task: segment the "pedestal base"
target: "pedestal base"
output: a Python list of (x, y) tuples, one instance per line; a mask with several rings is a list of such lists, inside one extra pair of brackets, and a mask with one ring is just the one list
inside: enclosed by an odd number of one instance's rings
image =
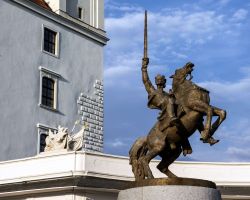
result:
[(124, 190), (119, 193), (118, 200), (156, 200), (154, 199), (161, 200), (221, 200), (220, 192), (216, 189), (216, 185), (212, 182), (203, 180), (191, 179), (177, 178), (172, 179), (160, 179), (144, 180), (141, 182), (134, 182), (131, 184), (131, 188)]

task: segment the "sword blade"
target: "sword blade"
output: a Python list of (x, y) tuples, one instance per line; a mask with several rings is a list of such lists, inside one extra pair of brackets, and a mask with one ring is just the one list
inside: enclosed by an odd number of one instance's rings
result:
[(144, 58), (147, 58), (148, 54), (147, 56), (148, 53), (147, 52), (148, 45), (147, 36), (147, 10), (145, 10), (144, 26)]

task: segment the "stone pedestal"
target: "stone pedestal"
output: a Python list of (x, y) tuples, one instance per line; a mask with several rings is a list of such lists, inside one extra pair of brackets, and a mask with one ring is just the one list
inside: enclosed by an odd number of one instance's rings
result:
[(140, 182), (135, 182), (131, 183), (130, 188), (123, 190), (119, 193), (118, 200), (156, 200), (154, 199), (161, 200), (221, 200), (220, 192), (216, 189), (216, 185), (212, 182), (208, 181), (195, 179), (175, 178), (169, 178), (167, 179), (158, 179), (144, 180)]

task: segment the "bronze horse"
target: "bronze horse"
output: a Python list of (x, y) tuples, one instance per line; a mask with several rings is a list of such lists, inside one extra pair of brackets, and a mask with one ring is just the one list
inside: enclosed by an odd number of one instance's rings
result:
[[(176, 70), (174, 75), (170, 76), (173, 78), (173, 83), (172, 88), (178, 104), (177, 107), (177, 115), (180, 120), (181, 125), (169, 127), (162, 132), (158, 129), (159, 122), (158, 120), (147, 136), (137, 139), (131, 148), (129, 154), (133, 172), (137, 181), (147, 178), (154, 178), (150, 169), (149, 164), (152, 159), (158, 155), (163, 158), (157, 167), (158, 169), (169, 177), (177, 177), (168, 168), (180, 155), (182, 151), (181, 142), (183, 137), (190, 137), (198, 129), (201, 133), (203, 142), (210, 142), (208, 141), (226, 117), (226, 111), (209, 105), (210, 102), (209, 93), (206, 89), (200, 87), (192, 82), (190, 77), (189, 81), (187, 78), (193, 70), (194, 65), (192, 63), (188, 63), (183, 67)], [(218, 116), (215, 122), (211, 125), (212, 116)], [(203, 124), (203, 117), (207, 115), (207, 120), (205, 126)], [(171, 148), (170, 144), (174, 143), (176, 148)]]

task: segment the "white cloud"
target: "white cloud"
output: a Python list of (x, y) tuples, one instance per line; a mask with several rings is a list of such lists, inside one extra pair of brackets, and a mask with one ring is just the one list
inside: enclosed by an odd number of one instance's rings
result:
[(250, 67), (241, 67), (240, 70), (244, 75), (245, 73), (245, 76), (250, 77)]
[(220, 0), (219, 3), (224, 6), (228, 4), (231, 0)]
[[(140, 70), (140, 66), (141, 58), (140, 60), (141, 55), (140, 55), (136, 52), (132, 51), (124, 53), (118, 52), (116, 52), (116, 48), (106, 52), (106, 57), (111, 58), (110, 60), (106, 62), (106, 66), (107, 66), (104, 71), (104, 78), (109, 82), (108, 86), (112, 84), (114, 80), (119, 79), (122, 77), (127, 77), (136, 72)], [(120, 53), (120, 55), (117, 54)]]
[(241, 79), (229, 82), (230, 81), (225, 82), (221, 81), (220, 82), (212, 81), (208, 81), (199, 83), (202, 87), (207, 88), (217, 100), (222, 99), (224, 100), (222, 101), (233, 102), (237, 102), (239, 103), (243, 101), (247, 102), (250, 98), (250, 76), (247, 76)]
[[(165, 57), (167, 63), (170, 57), (172, 61), (185, 60), (190, 57), (190, 49), (205, 45), (215, 39), (221, 37), (232, 37), (236, 35), (237, 31), (237, 23), (247, 17), (248, 11), (244, 9), (239, 9), (231, 16), (219, 13), (215, 10), (205, 10), (201, 9), (187, 10), (180, 8), (176, 9), (162, 8), (161, 11), (148, 13), (149, 44), (149, 56), (152, 64), (157, 65), (168, 65), (160, 58)], [(131, 4), (120, 4), (111, 0), (106, 6), (110, 13), (118, 11), (119, 15), (114, 15), (110, 14), (106, 19), (106, 28), (108, 35), (111, 39), (106, 48), (106, 58), (108, 58), (105, 63), (105, 76), (109, 78), (112, 83), (112, 78), (125, 75), (129, 75), (135, 71), (135, 67), (140, 66), (141, 59), (143, 52), (143, 35), (144, 13), (142, 7)], [(230, 93), (229, 89), (223, 86), (228, 83), (207, 82), (203, 85), (217, 86), (218, 90), (225, 88), (227, 93)], [(248, 88), (249, 79), (245, 79), (233, 85), (234, 89), (241, 88)], [(226, 4), (231, 0), (220, 0), (220, 4)]]
[(121, 5), (113, 3), (106, 3), (106, 5), (105, 9), (111, 10), (114, 11), (130, 12), (141, 12), (143, 9), (140, 7), (135, 6), (131, 5)]
[(135, 49), (135, 48), (138, 44), (141, 37), (143, 25), (143, 13), (137, 13), (133, 14), (127, 14), (121, 17), (117, 18), (107, 18), (105, 24), (106, 22), (106, 28), (108, 35), (111, 39), (107, 48), (114, 50), (113, 53), (118, 53), (114, 51), (118, 49), (119, 49), (120, 54), (122, 50), (126, 49)]
[(247, 18), (248, 12), (248, 11), (244, 9), (240, 9), (238, 10), (234, 13), (232, 17), (232, 21), (236, 22), (241, 21)]
[(117, 66), (119, 67), (114, 67), (106, 69), (104, 73), (105, 78), (108, 78), (127, 74), (131, 72), (136, 71), (136, 69), (132, 67), (124, 66)]
[(112, 147), (116, 148), (120, 148), (126, 146), (128, 146), (128, 144), (125, 140), (124, 142), (124, 139), (121, 139), (117, 138), (112, 141), (108, 141), (107, 144)]
[[(149, 12), (148, 20), (149, 38), (149, 56), (151, 60), (151, 64), (158, 65), (167, 65), (159, 58), (166, 55), (173, 57), (178, 60), (184, 60), (188, 58), (189, 49), (192, 45), (193, 48), (198, 45), (203, 45), (214, 38), (216, 35), (226, 31), (224, 16), (213, 11), (201, 11), (189, 12), (178, 9), (174, 9), (167, 12)], [(112, 78), (112, 76), (120, 76), (124, 74), (133, 73), (135, 67), (140, 66), (143, 52), (143, 34), (144, 12), (135, 12), (136, 9), (127, 9), (125, 13), (118, 17), (110, 17), (106, 18), (106, 28), (108, 35), (111, 39), (106, 49), (106, 57), (109, 58), (105, 63), (106, 67), (105, 74), (108, 78)]]
[[(159, 65), (159, 63), (166, 65), (159, 57), (166, 56), (170, 57), (176, 60), (186, 60), (189, 56), (190, 48), (196, 48), (197, 46), (204, 45), (221, 35), (225, 35), (225, 34), (233, 36), (237, 30), (232, 28), (235, 24), (232, 19), (236, 20), (244, 19), (247, 15), (247, 10), (241, 9), (237, 10), (232, 16), (227, 16), (223, 14), (213, 11), (198, 9), (190, 11), (187, 11), (183, 9), (170, 9), (162, 8), (162, 10), (158, 12), (148, 12), (149, 44), (149, 56), (155, 65)], [(143, 33), (144, 13), (142, 8), (138, 6), (127, 4), (119, 4), (111, 1), (111, 3), (107, 4), (107, 8), (112, 12), (119, 10), (119, 16), (115, 16), (111, 15), (106, 18), (106, 28), (108, 35), (111, 39), (106, 49), (108, 60), (105, 62), (108, 69), (104, 72), (109, 77), (131, 73), (134, 73), (132, 67), (140, 65), (140, 60), (142, 56), (143, 42)], [(122, 59), (130, 59), (134, 65), (134, 66), (126, 64)], [(225, 4), (229, 2), (228, 0), (223, 0), (219, 2)]]
[(167, 13), (163, 12), (159, 13), (152, 13), (149, 16), (150, 21), (149, 22), (152, 27), (151, 29), (153, 33), (153, 40), (162, 44), (162, 40), (158, 40), (163, 38), (167, 38), (166, 44), (174, 43), (178, 41), (190, 44), (194, 44), (204, 43), (209, 40), (215, 35), (222, 31), (225, 27), (223, 21), (223, 15), (219, 15), (213, 11), (201, 11), (189, 12), (181, 10), (175, 10)]
[(241, 144), (248, 145), (250, 141), (250, 129), (249, 125), (250, 123), (250, 119), (239, 116), (238, 115), (237, 119), (227, 125), (223, 125), (220, 129), (219, 136), (229, 141), (231, 141), (231, 145), (237, 146), (237, 145)]
[(123, 2), (123, 3), (118, 2), (115, 0), (105, 0), (105, 10), (106, 10), (108, 15), (112, 16), (116, 14), (118, 14), (124, 12), (140, 12), (145, 9), (143, 9), (143, 8), (135, 4), (127, 3)]
[(231, 160), (236, 161), (250, 161), (250, 148), (243, 148), (229, 147), (226, 152), (230, 157)]
[(175, 52), (176, 51), (172, 51), (172, 55), (175, 57), (182, 59), (186, 59), (189, 57), (187, 55)]

